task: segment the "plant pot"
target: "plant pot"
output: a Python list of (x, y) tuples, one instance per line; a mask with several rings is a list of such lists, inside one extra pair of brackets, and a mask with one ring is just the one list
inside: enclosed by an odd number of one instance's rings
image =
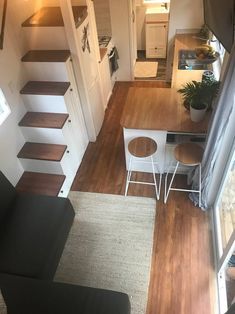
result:
[(205, 116), (207, 110), (207, 106), (205, 105), (203, 109), (199, 109), (193, 108), (190, 104), (190, 116), (192, 121), (195, 122), (199, 122), (203, 120)]

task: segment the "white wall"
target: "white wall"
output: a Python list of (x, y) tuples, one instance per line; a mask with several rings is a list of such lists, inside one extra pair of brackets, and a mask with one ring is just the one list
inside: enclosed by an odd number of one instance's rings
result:
[(111, 24), (110, 15), (110, 11), (109, 0), (94, 0), (94, 7), (95, 11), (96, 23), (98, 35), (106, 35), (110, 36), (112, 35)]
[(56, 1), (52, 0), (40, 1), (31, 0), (27, 1), (17, 0), (8, 1), (3, 50), (0, 50), (0, 67), (1, 71), (0, 80), (0, 87), (3, 91), (11, 109), (11, 113), (0, 127), (0, 169), (15, 186), (23, 172), (23, 169), (17, 157), (18, 153), (25, 141), (19, 128), (18, 123), (25, 113), (26, 111), (19, 92), (22, 87), (26, 83), (27, 79), (22, 70), (21, 58), (24, 51), (21, 40), (21, 23), (39, 9), (40, 5), (55, 5)]
[(204, 22), (203, 4), (203, 0), (193, 0), (195, 1), (187, 0), (171, 0), (170, 9), (170, 16), (168, 36), (167, 72), (167, 77), (170, 81), (172, 70), (171, 65), (173, 58), (173, 53), (174, 37), (176, 33), (181, 32), (189, 32), (196, 31), (200, 29)]
[(119, 59), (118, 61), (120, 69), (116, 73), (116, 79), (122, 81), (131, 80), (131, 76), (130, 51), (131, 47), (130, 46), (130, 20), (129, 22), (130, 15), (129, 11), (130, 9), (128, 0), (110, 0), (110, 13), (111, 19), (112, 37), (115, 44), (118, 50), (119, 55)]

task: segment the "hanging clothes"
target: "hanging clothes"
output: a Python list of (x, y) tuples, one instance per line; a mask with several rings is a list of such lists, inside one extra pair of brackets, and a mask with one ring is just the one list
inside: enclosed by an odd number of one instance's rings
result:
[(110, 71), (111, 75), (119, 69), (118, 61), (119, 57), (118, 52), (116, 47), (113, 47), (113, 48), (110, 53), (109, 56)]

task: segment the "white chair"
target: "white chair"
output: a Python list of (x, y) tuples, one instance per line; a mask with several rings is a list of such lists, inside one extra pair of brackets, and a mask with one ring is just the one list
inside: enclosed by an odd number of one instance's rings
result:
[[(201, 205), (201, 163), (204, 151), (202, 147), (197, 144), (193, 143), (183, 143), (177, 145), (174, 150), (174, 155), (176, 162), (175, 168), (172, 175), (170, 182), (168, 187), (168, 178), (169, 172), (171, 167), (169, 167), (165, 177), (164, 202), (165, 203), (166, 203), (170, 192), (172, 190), (176, 191), (191, 192), (199, 193), (199, 208)], [(198, 167), (199, 169), (198, 190), (193, 189), (189, 189), (177, 188), (176, 187), (172, 188), (172, 186), (177, 170), (180, 164), (190, 167)]]
[[(155, 163), (157, 166), (157, 164), (153, 159), (153, 155), (156, 153), (157, 149), (157, 144), (152, 138), (144, 137), (138, 137), (131, 140), (128, 145), (128, 150), (131, 156), (130, 157), (128, 170), (127, 175), (125, 191), (125, 196), (127, 195), (129, 186), (130, 183), (139, 184), (151, 185), (155, 186), (156, 197), (159, 201), (160, 196), (160, 192), (161, 180), (162, 176), (160, 173), (159, 168), (158, 170), (160, 177), (158, 187), (157, 185), (155, 173)], [(153, 177), (153, 183), (149, 182), (139, 181), (135, 181), (131, 179), (132, 172), (133, 167), (132, 169), (134, 163), (146, 163), (151, 164), (151, 166)]]

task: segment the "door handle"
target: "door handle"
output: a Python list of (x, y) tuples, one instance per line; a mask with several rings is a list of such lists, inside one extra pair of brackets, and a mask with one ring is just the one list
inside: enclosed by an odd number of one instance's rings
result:
[(135, 20), (135, 13), (133, 9), (132, 11), (132, 21), (134, 24)]

